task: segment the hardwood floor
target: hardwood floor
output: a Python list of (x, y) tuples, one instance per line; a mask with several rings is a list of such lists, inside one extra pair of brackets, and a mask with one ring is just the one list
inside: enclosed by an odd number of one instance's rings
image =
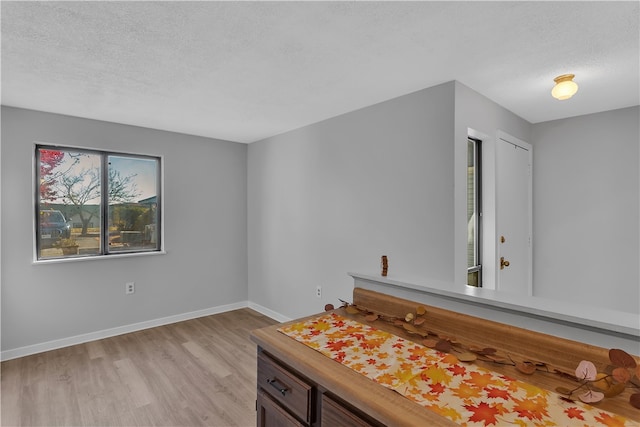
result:
[(250, 309), (242, 309), (177, 323), (7, 361), (1, 363), (1, 426), (235, 426), (248, 427), (256, 425), (255, 399), (256, 395), (256, 346), (249, 338), (250, 330), (271, 325), (277, 322)]

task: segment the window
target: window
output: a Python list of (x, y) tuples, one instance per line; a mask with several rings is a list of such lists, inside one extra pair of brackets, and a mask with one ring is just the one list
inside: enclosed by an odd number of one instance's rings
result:
[(160, 234), (161, 215), (160, 208), (160, 189), (161, 163), (158, 157), (125, 154), (64, 147), (36, 145), (36, 222), (36, 251), (38, 260), (108, 255), (118, 253), (131, 253), (159, 251), (161, 247)]
[(480, 240), (481, 222), (480, 196), (481, 190), (480, 179), (481, 141), (477, 139), (469, 137), (468, 142), (467, 156), (468, 160), (467, 185), (467, 211), (468, 233), (467, 255), (468, 285), (478, 287), (482, 285), (481, 280)]

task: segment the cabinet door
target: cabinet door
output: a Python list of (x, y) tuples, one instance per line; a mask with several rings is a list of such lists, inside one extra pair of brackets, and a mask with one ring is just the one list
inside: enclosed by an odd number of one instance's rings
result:
[(266, 392), (274, 401), (278, 402), (290, 412), (303, 421), (309, 423), (313, 423), (314, 413), (312, 410), (312, 404), (313, 386), (288, 368), (282, 366), (270, 357), (263, 353), (258, 353), (258, 365), (257, 376), (258, 386)]
[(270, 398), (263, 390), (259, 390), (257, 400), (257, 427), (304, 427), (306, 426), (297, 420), (279, 405)]
[(362, 417), (347, 408), (340, 403), (331, 398), (325, 394), (322, 395), (321, 412), (321, 425), (328, 427), (372, 427), (376, 425), (367, 421)]

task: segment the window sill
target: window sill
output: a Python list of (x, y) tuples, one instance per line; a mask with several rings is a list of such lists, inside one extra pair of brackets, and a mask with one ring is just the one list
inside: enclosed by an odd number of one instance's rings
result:
[(34, 265), (52, 264), (73, 262), (118, 259), (136, 257), (166, 255), (167, 253), (164, 249), (159, 251), (125, 253), (115, 253), (107, 255), (90, 255), (66, 258), (41, 259), (41, 260), (34, 259), (32, 263)]

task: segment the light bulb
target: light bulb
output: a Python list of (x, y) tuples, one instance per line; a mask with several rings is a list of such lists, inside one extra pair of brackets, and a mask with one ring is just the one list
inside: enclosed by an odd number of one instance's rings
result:
[(570, 98), (576, 93), (578, 89), (578, 85), (572, 80), (575, 76), (572, 74), (567, 74), (556, 77), (554, 80), (556, 83), (551, 92), (553, 97), (559, 100), (565, 100)]

